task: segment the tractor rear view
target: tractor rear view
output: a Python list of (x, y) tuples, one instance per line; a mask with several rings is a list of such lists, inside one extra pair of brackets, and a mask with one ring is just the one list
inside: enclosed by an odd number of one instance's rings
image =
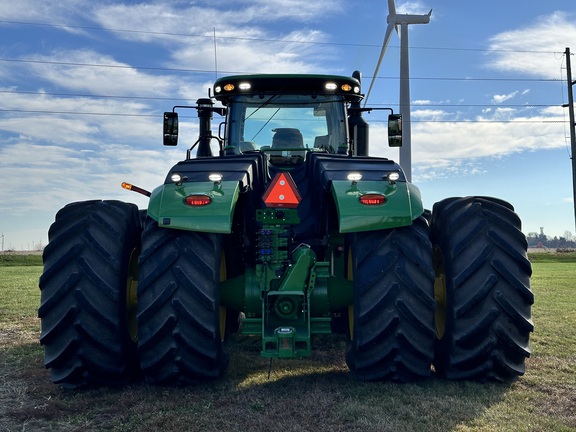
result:
[[(163, 184), (150, 192), (126, 183), (124, 187), (151, 197), (146, 212), (120, 200), (70, 203), (57, 213), (44, 254), (44, 272), (40, 279), (42, 335), (46, 367), (51, 369), (53, 382), (66, 387), (122, 384), (139, 375), (151, 384), (185, 385), (219, 377), (228, 365), (224, 344), (234, 331), (261, 338), (261, 356), (269, 358), (297, 358), (312, 355), (312, 337), (339, 332), (347, 339), (346, 360), (352, 374), (359, 380), (415, 381), (428, 377), (433, 370), (445, 378), (506, 381), (523, 374), (532, 330), (530, 277), (531, 269), (518, 216), (509, 203), (490, 197), (449, 198), (433, 205), (432, 212), (425, 212), (418, 187), (406, 181), (402, 168), (392, 160), (369, 156), (368, 126), (363, 117), (359, 72), (350, 77), (318, 75), (251, 75), (220, 78), (214, 84), (212, 98), (200, 99), (194, 107), (177, 107), (164, 115), (164, 145), (178, 144), (178, 109), (195, 108), (199, 121), (199, 137), (183, 159), (170, 169)], [(390, 146), (401, 146), (401, 116), (390, 113), (388, 130)], [(221, 116), (217, 134), (211, 133), (213, 116)]]

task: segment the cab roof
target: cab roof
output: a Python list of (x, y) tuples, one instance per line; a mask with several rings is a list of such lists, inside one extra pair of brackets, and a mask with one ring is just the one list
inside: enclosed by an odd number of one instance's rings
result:
[(339, 95), (350, 101), (358, 101), (362, 99), (360, 82), (356, 78), (344, 76), (330, 75), (298, 74), (260, 74), (256, 75), (239, 75), (223, 77), (216, 80), (213, 89), (214, 98), (223, 102), (232, 96), (243, 95), (299, 94), (334, 95)]

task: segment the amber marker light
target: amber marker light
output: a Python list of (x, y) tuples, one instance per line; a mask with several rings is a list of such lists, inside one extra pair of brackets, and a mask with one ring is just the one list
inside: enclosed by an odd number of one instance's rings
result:
[(223, 89), (226, 91), (231, 91), (235, 89), (234, 85), (229, 83), (229, 84), (224, 85)]
[(139, 187), (123, 181), (121, 185), (124, 189), (139, 193), (148, 197), (150, 197), (152, 193), (148, 191)]

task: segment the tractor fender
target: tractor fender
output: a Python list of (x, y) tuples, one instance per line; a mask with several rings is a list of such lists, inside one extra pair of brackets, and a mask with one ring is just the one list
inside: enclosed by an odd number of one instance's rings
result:
[[(239, 196), (240, 186), (239, 181), (223, 181), (218, 183), (210, 182), (185, 182), (181, 184), (172, 183), (161, 185), (152, 191), (148, 209), (148, 216), (157, 221), (160, 227), (192, 231), (198, 231), (214, 233), (232, 233), (232, 221), (236, 204)], [(186, 197), (194, 195), (210, 198), (210, 203), (203, 205), (190, 205), (186, 203)]]
[[(407, 182), (398, 182), (391, 184), (386, 181), (361, 181), (356, 184), (342, 180), (332, 180), (331, 185), (331, 191), (337, 209), (340, 233), (347, 233), (395, 228), (409, 225), (424, 212), (420, 191), (415, 185)], [(360, 202), (360, 196), (372, 193), (384, 195), (386, 199), (383, 204), (375, 205), (365, 205)]]

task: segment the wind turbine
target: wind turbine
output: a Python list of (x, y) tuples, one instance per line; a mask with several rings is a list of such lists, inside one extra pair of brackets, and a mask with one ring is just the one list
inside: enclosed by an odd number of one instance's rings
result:
[(396, 14), (395, 0), (388, 0), (389, 14), (387, 18), (388, 25), (385, 34), (382, 49), (365, 101), (365, 105), (369, 97), (392, 34), (395, 28), (397, 32), (400, 25), (399, 35), (401, 44), (400, 57), (400, 113), (402, 114), (403, 130), (403, 144), (400, 148), (400, 164), (405, 172), (407, 180), (411, 182), (411, 133), (410, 110), (410, 85), (409, 78), (408, 25), (413, 24), (426, 24), (430, 22), (432, 8), (428, 14), (421, 15), (401, 14)]

